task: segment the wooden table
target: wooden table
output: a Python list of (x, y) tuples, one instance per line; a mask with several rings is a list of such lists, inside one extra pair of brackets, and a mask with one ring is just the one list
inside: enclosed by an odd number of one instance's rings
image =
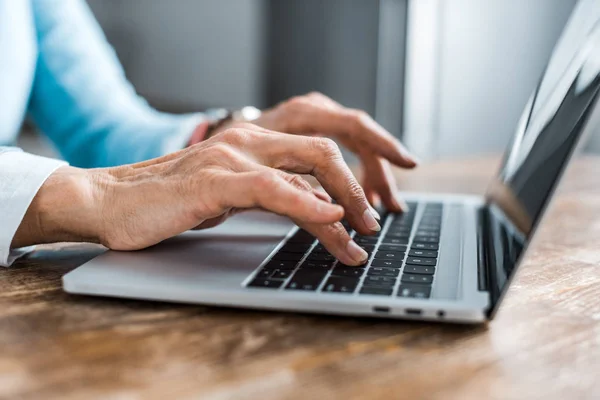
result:
[[(427, 399), (600, 398), (600, 157), (588, 157), (578, 160), (568, 176), (556, 201), (496, 319), (486, 326), (464, 326), (290, 314), (71, 296), (61, 292), (60, 277), (102, 250), (88, 245), (64, 245), (41, 249), (12, 268), (0, 271), (0, 396), (7, 398), (59, 398), (168, 399), (183, 398), (222, 399), (366, 399), (418, 398)], [(402, 187), (409, 189), (482, 193), (498, 159), (477, 159), (460, 162), (446, 162), (421, 167), (419, 172), (399, 175)]]

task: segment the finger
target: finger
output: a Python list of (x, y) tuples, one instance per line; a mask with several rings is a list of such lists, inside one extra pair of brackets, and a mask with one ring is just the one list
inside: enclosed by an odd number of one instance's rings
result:
[(360, 185), (346, 164), (336, 144), (329, 139), (290, 135), (264, 135), (252, 151), (260, 163), (277, 169), (315, 176), (324, 188), (346, 211), (346, 216), (351, 225), (361, 234), (371, 234), (381, 229)]
[(364, 166), (364, 162), (363, 160), (362, 173), (361, 184), (365, 193), (365, 196), (373, 208), (378, 206), (377, 200), (378, 201), (377, 195), (370, 182), (370, 179), (368, 179), (368, 173)]
[(321, 190), (313, 189), (313, 194), (320, 199), (324, 201), (326, 201), (330, 203), (332, 202), (332, 198), (325, 192)]
[(369, 180), (369, 185), (380, 198), (385, 208), (393, 212), (404, 212), (408, 211), (408, 206), (401, 198), (398, 193), (396, 182), (393, 174), (387, 161), (371, 155), (362, 156), (363, 167), (365, 171), (365, 179)]
[[(319, 239), (320, 243), (324, 245), (330, 253), (343, 263), (347, 265), (359, 265), (365, 263), (368, 257), (367, 253), (362, 249), (351, 239), (346, 230), (341, 223), (337, 222), (332, 224), (313, 224), (296, 220), (296, 224), (309, 232)], [(306, 180), (302, 179), (294, 179), (290, 182), (299, 189), (307, 192), (311, 192), (316, 195), (320, 194), (326, 196), (331, 202), (331, 198), (325, 193), (314, 190)], [(291, 175), (281, 171), (278, 173), (285, 179), (290, 181)]]
[(290, 118), (294, 130), (310, 133), (321, 133), (329, 136), (349, 139), (361, 148), (370, 148), (378, 155), (387, 159), (394, 164), (406, 168), (414, 168), (417, 164), (417, 160), (404, 146), (364, 111), (342, 108), (324, 107), (317, 102), (307, 99), (303, 101), (297, 101), (290, 106)]
[(332, 199), (325, 191), (313, 188), (305, 179), (298, 175), (290, 174), (284, 171), (273, 169), (266, 167), (269, 170), (275, 171), (279, 175), (284, 179), (299, 189), (310, 192), (319, 199), (326, 202), (331, 203)]
[(363, 182), (363, 189), (365, 193), (365, 196), (372, 207), (378, 207), (379, 205), (379, 199), (376, 193), (373, 189), (369, 187), (365, 187)]
[(344, 108), (342, 105), (327, 96), (326, 96), (319, 92), (311, 92), (306, 95), (306, 97), (315, 103), (330, 109), (340, 109)]
[(368, 260), (368, 254), (353, 241), (348, 234), (345, 228), (338, 222), (331, 224), (312, 224), (301, 221), (295, 221), (297, 225), (306, 230), (316, 237), (327, 249), (335, 257), (342, 263), (346, 265), (353, 266), (363, 265)]
[[(330, 253), (343, 263), (347, 265), (359, 265), (365, 263), (368, 257), (367, 253), (352, 240), (343, 226), (338, 222), (331, 224), (313, 224), (303, 221), (295, 220), (296, 224), (306, 230), (319, 239), (320, 243), (324, 245)], [(331, 200), (326, 193), (315, 191), (305, 179), (293, 179), (292, 184), (302, 190), (317, 195), (317, 193), (323, 194)], [(286, 180), (290, 181), (290, 174), (280, 171), (280, 175)]]
[(223, 174), (215, 179), (222, 185), (216, 191), (219, 208), (226, 210), (232, 208), (252, 208), (259, 207), (294, 219), (312, 223), (331, 223), (340, 220), (344, 214), (343, 207), (321, 200), (308, 191), (299, 189), (279, 175), (268, 171), (252, 171), (243, 173)]

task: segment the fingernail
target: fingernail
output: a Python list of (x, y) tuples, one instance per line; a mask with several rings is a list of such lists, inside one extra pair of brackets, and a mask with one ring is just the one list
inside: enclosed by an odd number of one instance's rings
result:
[(374, 217), (379, 221), (381, 220), (381, 216), (380, 215), (375, 209), (372, 205), (369, 205), (369, 207)]
[(406, 202), (401, 198), (396, 195), (395, 194), (394, 198), (397, 204), (402, 211), (406, 212), (410, 211), (410, 208)]
[(352, 240), (350, 240), (347, 245), (347, 252), (350, 257), (358, 263), (362, 263), (366, 262), (368, 258), (368, 254), (361, 248)]
[(415, 155), (409, 152), (406, 148), (402, 147), (400, 149), (403, 156), (411, 162), (416, 166), (420, 164), (420, 162), (419, 158)]
[(363, 216), (363, 220), (366, 226), (371, 230), (377, 232), (381, 230), (381, 228), (374, 215), (371, 210), (368, 208), (364, 211)]
[(421, 160), (416, 156), (412, 154), (408, 154), (408, 156), (413, 163), (417, 166), (421, 163)]

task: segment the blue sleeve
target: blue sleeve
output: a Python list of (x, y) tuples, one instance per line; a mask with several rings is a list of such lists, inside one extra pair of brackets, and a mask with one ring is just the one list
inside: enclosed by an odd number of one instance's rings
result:
[(96, 167), (120, 165), (156, 157), (185, 147), (195, 126), (202, 119), (201, 115), (174, 115), (159, 112), (153, 109), (137, 94), (127, 80), (115, 54), (84, 0), (32, 0), (34, 21), (37, 31), (38, 58), (29, 109), (29, 113), (37, 126), (56, 146), (64, 158), (74, 166), (85, 167)]

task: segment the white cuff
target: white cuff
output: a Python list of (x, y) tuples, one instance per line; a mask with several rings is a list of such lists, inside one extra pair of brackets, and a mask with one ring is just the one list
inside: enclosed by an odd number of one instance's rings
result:
[(0, 148), (0, 266), (9, 266), (17, 258), (24, 254), (27, 249), (19, 249), (11, 251), (10, 246), (14, 236), (28, 208), (39, 189), (49, 176), (58, 168), (67, 164), (66, 162), (37, 156), (23, 152), (17, 149), (5, 150)]

